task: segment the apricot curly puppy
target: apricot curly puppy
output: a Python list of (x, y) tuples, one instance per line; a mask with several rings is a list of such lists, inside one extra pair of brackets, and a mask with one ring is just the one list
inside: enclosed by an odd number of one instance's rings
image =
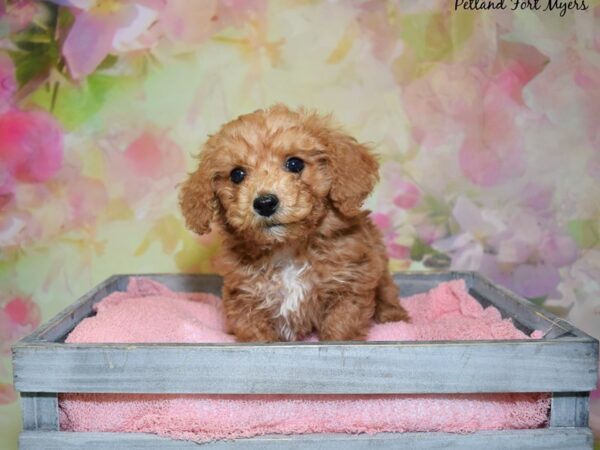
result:
[(218, 223), (224, 235), (221, 266), (224, 270), (223, 304), (229, 331), (240, 341), (296, 341), (315, 330), (321, 340), (358, 340), (366, 336), (372, 319), (379, 322), (408, 320), (408, 315), (398, 302), (398, 291), (387, 268), (387, 257), (380, 233), (360, 206), (378, 180), (378, 164), (367, 148), (332, 125), (330, 119), (303, 110), (292, 111), (280, 104), (268, 109), (256, 111), (225, 124), (217, 134), (210, 136), (201, 153), (199, 166), (183, 185), (180, 196), (181, 207), (188, 227), (199, 234), (210, 232), (210, 223)]

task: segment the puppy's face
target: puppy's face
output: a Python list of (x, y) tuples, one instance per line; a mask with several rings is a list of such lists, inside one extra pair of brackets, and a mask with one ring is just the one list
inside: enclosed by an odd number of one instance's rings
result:
[(349, 137), (330, 127), (328, 120), (312, 114), (291, 111), (284, 107), (278, 106), (267, 110), (261, 110), (241, 117), (223, 126), (218, 133), (210, 137), (201, 154), (199, 167), (184, 184), (181, 195), (181, 206), (189, 227), (199, 233), (207, 233), (211, 221), (217, 219), (225, 231), (245, 240), (262, 245), (296, 240), (312, 234), (330, 208), (335, 208), (343, 215), (351, 216), (357, 214), (361, 203), (371, 190), (377, 178), (377, 163), (367, 149)]
[(224, 227), (249, 240), (261, 243), (296, 239), (311, 232), (325, 212), (327, 195), (331, 184), (321, 144), (311, 135), (297, 128), (290, 128), (274, 130), (267, 126), (256, 128), (255, 124), (242, 123), (225, 130), (221, 138), (218, 167), (214, 167), (213, 178), (213, 188), (218, 201)]

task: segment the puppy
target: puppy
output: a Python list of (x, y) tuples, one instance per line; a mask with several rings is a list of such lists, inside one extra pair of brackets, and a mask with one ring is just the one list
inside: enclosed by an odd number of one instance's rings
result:
[(387, 268), (388, 261), (380, 233), (360, 207), (378, 179), (378, 163), (366, 147), (334, 126), (329, 119), (303, 110), (293, 111), (282, 105), (244, 115), (224, 125), (217, 134), (210, 136), (200, 155), (199, 166), (183, 185), (180, 194), (180, 205), (188, 227), (200, 235), (209, 232), (211, 223), (218, 224), (224, 236), (220, 265), (224, 273), (223, 304), (228, 330), (240, 341), (295, 341), (316, 330), (320, 339), (328, 341), (356, 340), (365, 338), (372, 320), (379, 322), (408, 320), (408, 315), (398, 302), (398, 291)]

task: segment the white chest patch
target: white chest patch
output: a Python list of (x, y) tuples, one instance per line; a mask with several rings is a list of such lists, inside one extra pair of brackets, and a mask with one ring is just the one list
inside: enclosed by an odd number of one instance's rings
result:
[(303, 301), (309, 294), (311, 287), (311, 283), (307, 276), (310, 266), (308, 262), (300, 262), (288, 257), (284, 256), (277, 259), (275, 265), (276, 270), (273, 275), (273, 279), (268, 282), (267, 294), (265, 297), (265, 307), (274, 308), (274, 318), (276, 321), (280, 335), (287, 340), (293, 340), (297, 337), (294, 331), (294, 317), (299, 310)]

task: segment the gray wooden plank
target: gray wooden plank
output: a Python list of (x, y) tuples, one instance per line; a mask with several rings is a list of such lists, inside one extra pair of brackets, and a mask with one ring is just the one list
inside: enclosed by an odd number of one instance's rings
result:
[(121, 276), (116, 275), (108, 278), (89, 292), (84, 295), (47, 322), (38, 327), (34, 332), (22, 339), (19, 343), (47, 341), (56, 341), (61, 339), (69, 332), (84, 318), (91, 314), (93, 305), (112, 292), (116, 290), (116, 285)]
[(474, 341), (452, 342), (391, 342), (236, 344), (23, 344), (13, 347), (15, 388), (21, 391), (66, 392), (182, 393), (248, 394), (269, 393), (305, 394), (416, 393), (535, 392), (573, 392), (594, 390), (596, 384), (598, 368), (598, 343), (577, 337), (551, 341)]
[(564, 336), (569, 336), (584, 337), (592, 340), (595, 339), (579, 330), (564, 319), (560, 318), (512, 292), (507, 289), (492, 282), (484, 276), (480, 274), (474, 274), (471, 287), (475, 294), (476, 299), (479, 296), (487, 300), (501, 311), (505, 317), (510, 317), (519, 322), (531, 330), (537, 329), (545, 332), (545, 338), (556, 338)]
[(566, 393), (553, 393), (551, 407), (550, 427), (584, 427), (588, 426), (589, 412), (589, 393), (585, 392), (570, 392)]
[[(157, 273), (153, 274), (132, 274), (114, 275), (95, 287), (49, 321), (45, 323), (34, 332), (19, 342), (62, 342), (73, 328), (84, 318), (93, 314), (93, 306), (112, 292), (126, 290), (130, 277), (142, 277), (152, 279), (165, 285), (176, 292), (208, 292), (220, 296), (223, 281), (221, 276), (210, 274), (172, 274)], [(402, 295), (407, 296), (427, 291), (443, 281), (466, 277), (467, 281), (473, 276), (470, 272), (406, 272), (395, 275), (397, 281), (402, 287)]]
[(158, 274), (147, 274), (137, 275), (133, 274), (127, 275), (121, 275), (124, 283), (122, 290), (126, 290), (126, 284), (129, 278), (135, 276), (149, 278), (163, 284), (173, 291), (180, 292), (205, 292), (220, 296), (223, 283), (222, 277), (214, 274), (167, 274), (162, 273)]
[(406, 297), (417, 294), (426, 292), (443, 282), (459, 279), (464, 279), (469, 287), (472, 272), (446, 271), (407, 271), (393, 273), (393, 278), (400, 290), (401, 297)]
[[(464, 279), (474, 297), (485, 306), (492, 304), (500, 310), (504, 317), (511, 317), (517, 327), (527, 333), (534, 329), (548, 330), (546, 337), (550, 338), (566, 336), (590, 337), (573, 327), (565, 321), (500, 287), (474, 272), (447, 271), (433, 272), (413, 272), (394, 273), (394, 279), (400, 287), (403, 296), (408, 296), (427, 291), (441, 282), (458, 279)], [(177, 292), (209, 292), (220, 296), (222, 284), (222, 278), (216, 275), (206, 274), (127, 274), (112, 276), (81, 298), (35, 332), (21, 341), (24, 342), (51, 341), (60, 342), (80, 320), (92, 314), (93, 305), (112, 292), (125, 290), (130, 277), (135, 276), (145, 277), (158, 281)]]
[(62, 311), (56, 316), (42, 325), (35, 331), (19, 342), (63, 342), (66, 336), (81, 320), (93, 314), (93, 306), (110, 294), (116, 291), (126, 291), (130, 276), (150, 278), (164, 284), (171, 289), (178, 292), (209, 292), (219, 296), (222, 284), (222, 278), (213, 274), (142, 274), (115, 275), (108, 278)]
[(288, 436), (266, 436), (247, 439), (211, 442), (200, 445), (194, 442), (173, 440), (149, 434), (135, 433), (90, 433), (68, 432), (23, 432), (20, 436), (20, 449), (25, 450), (54, 450), (77, 449), (96, 450), (153, 449), (168, 450), (181, 449), (226, 450), (341, 450), (387, 450), (403, 448), (417, 450), (441, 449), (452, 450), (539, 450), (592, 450), (592, 434), (590, 428), (546, 428), (548, 429), (485, 431), (469, 434), (435, 433), (381, 433), (372, 435), (326, 434), (315, 434)]
[(21, 394), (21, 399), (23, 422), (23, 430), (38, 430), (55, 431), (59, 429), (58, 406), (57, 393), (51, 393), (25, 392)]

